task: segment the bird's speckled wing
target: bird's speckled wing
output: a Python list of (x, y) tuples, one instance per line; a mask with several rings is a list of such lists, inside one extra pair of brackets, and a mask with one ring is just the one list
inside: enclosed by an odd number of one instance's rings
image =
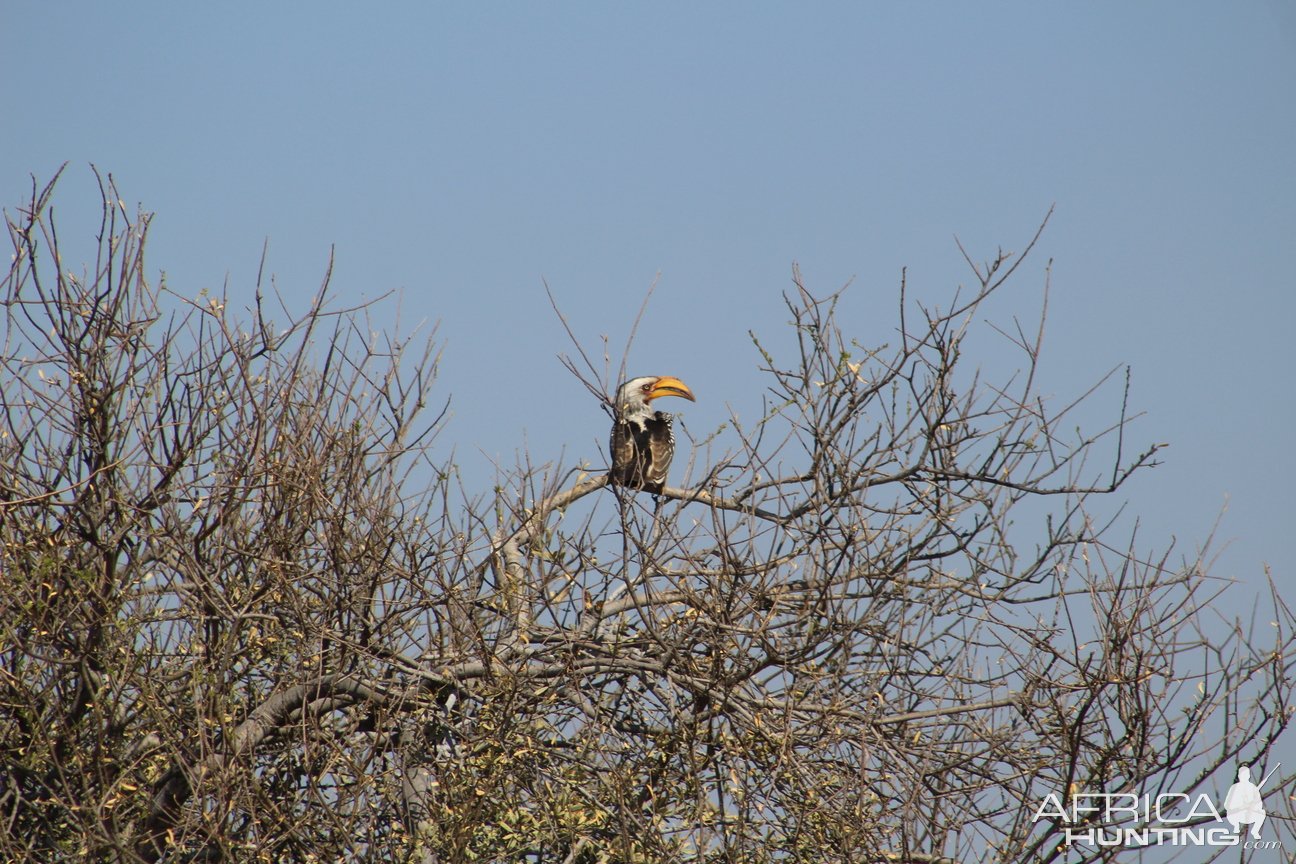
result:
[(659, 495), (666, 482), (668, 472), (674, 453), (673, 420), (672, 415), (657, 411), (655, 416), (647, 422), (646, 449), (648, 454), (647, 463), (644, 467), (644, 476), (643, 489)]
[(629, 486), (638, 486), (640, 482), (636, 482), (636, 430), (627, 422), (617, 419), (613, 424), (610, 441), (611, 481), (617, 484)]

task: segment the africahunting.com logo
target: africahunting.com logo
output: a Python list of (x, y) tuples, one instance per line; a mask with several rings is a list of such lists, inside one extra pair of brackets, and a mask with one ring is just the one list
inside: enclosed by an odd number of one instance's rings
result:
[(1266, 816), (1261, 789), (1280, 763), (1257, 783), (1252, 781), (1251, 769), (1245, 765), (1238, 767), (1237, 780), (1229, 789), (1222, 802), (1223, 815), (1211, 797), (1203, 793), (1192, 795), (1184, 793), (1138, 794), (1132, 793), (1076, 792), (1065, 803), (1060, 793), (1049, 794), (1037, 807), (1032, 820), (1058, 819), (1065, 825), (1064, 844), (1071, 845), (1140, 847), (1153, 846), (1242, 846), (1248, 849), (1277, 849), (1277, 840), (1264, 840), (1261, 832)]

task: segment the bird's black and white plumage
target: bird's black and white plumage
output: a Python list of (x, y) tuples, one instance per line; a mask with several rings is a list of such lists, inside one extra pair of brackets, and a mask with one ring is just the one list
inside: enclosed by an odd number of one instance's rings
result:
[(610, 479), (612, 483), (660, 495), (665, 485), (668, 471), (674, 452), (673, 419), (671, 415), (651, 408), (651, 400), (664, 396), (678, 396), (695, 402), (694, 395), (680, 379), (669, 376), (636, 377), (624, 383), (618, 390), (615, 403), (615, 414), (610, 443), (611, 466)]

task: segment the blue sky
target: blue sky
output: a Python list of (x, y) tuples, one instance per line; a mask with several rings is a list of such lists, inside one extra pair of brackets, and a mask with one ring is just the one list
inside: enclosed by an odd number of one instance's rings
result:
[[(607, 420), (554, 356), (571, 350), (542, 289), (547, 282), (590, 349), (605, 333), (617, 355), (646, 289), (657, 284), (629, 371), (679, 374), (700, 394), (683, 419), (701, 437), (735, 413), (754, 419), (762, 385), (747, 330), (778, 339), (787, 317), (780, 298), (798, 261), (810, 288), (823, 295), (848, 283), (842, 324), (865, 343), (890, 338), (901, 267), (913, 296), (939, 303), (970, 277), (953, 238), (979, 260), (1024, 246), (1051, 205), (1057, 208), (1035, 256), (989, 311), (999, 321), (1036, 318), (1046, 262), (1053, 260), (1043, 391), (1068, 398), (1120, 363), (1133, 365), (1134, 443), (1169, 441), (1163, 464), (1119, 492), (1149, 549), (1176, 539), (1186, 555), (1202, 543), (1227, 503), (1217, 540), (1230, 541), (1213, 572), (1247, 583), (1228, 595), (1241, 611), (1261, 589), (1265, 562), (1283, 585), (1293, 573), (1296, 397), (1288, 335), (1296, 302), (1296, 6), (1273, 0), (1253, 3), (919, 4), (337, 4), (11, 3), (4, 14), (0, 203), (12, 211), (38, 179), (71, 161), (58, 203), (65, 234), (97, 217), (88, 162), (112, 173), (127, 199), (155, 213), (150, 262), (181, 295), (227, 286), (233, 307), (248, 303), (264, 241), (279, 290), (304, 309), (335, 247), (334, 298), (340, 305), (399, 291), (374, 321), (407, 330), (439, 321), (445, 349), (440, 386), (454, 397), (452, 421), (440, 441), (487, 490), (491, 459), (511, 465), (524, 443), (536, 461), (599, 459)], [(1119, 411), (1119, 387), (1095, 402), (1094, 423)], [(989, 338), (978, 344), (988, 368), (1007, 361)]]

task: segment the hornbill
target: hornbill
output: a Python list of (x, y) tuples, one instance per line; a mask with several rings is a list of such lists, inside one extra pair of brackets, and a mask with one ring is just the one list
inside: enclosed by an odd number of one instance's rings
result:
[(610, 482), (660, 495), (665, 485), (668, 470), (674, 452), (673, 419), (669, 413), (655, 410), (650, 406), (651, 400), (664, 396), (678, 396), (695, 402), (693, 393), (680, 379), (669, 376), (649, 376), (630, 379), (620, 386), (617, 393), (610, 446), (611, 461)]

